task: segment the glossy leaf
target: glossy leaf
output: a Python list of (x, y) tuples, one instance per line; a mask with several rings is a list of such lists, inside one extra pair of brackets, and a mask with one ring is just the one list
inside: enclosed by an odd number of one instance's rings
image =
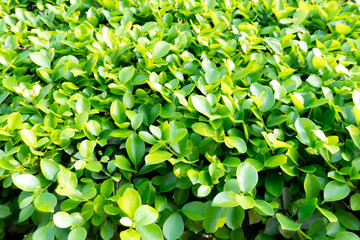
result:
[(238, 183), (241, 190), (241, 191), (246, 192), (248, 192), (252, 190), (256, 185), (258, 181), (258, 174), (256, 170), (251, 164), (247, 163), (242, 163), (237, 169), (236, 174)]

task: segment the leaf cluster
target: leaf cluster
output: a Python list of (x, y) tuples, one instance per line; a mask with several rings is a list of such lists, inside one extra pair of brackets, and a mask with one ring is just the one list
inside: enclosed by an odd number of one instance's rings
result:
[(1, 0), (0, 8), (0, 239), (69, 240), (98, 239), (146, 240), (201, 239), (359, 239), (360, 180), (360, 26), (359, 1), (229, 0), (125, 0), (121, 1), (105, 0)]

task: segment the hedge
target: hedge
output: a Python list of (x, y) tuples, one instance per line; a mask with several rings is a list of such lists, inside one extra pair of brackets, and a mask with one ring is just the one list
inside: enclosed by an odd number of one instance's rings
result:
[(0, 239), (68, 240), (96, 239), (149, 240), (168, 239), (320, 239), (359, 240), (360, 180), (360, 2), (345, 0), (336, 1), (316, 0), (299, 1), (289, 0), (119, 0), (0, 0)]

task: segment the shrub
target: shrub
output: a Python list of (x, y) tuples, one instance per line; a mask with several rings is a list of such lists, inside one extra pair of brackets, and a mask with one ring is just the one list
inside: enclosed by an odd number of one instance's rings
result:
[(359, 6), (352, 1), (232, 0), (175, 1), (145, 0), (79, 0), (63, 1), (1, 0), (0, 5), (0, 115), (0, 170), (1, 188), (0, 211), (0, 238), (7, 239), (121, 239), (269, 239), (289, 238), (306, 239), (358, 239), (360, 200), (358, 185), (360, 177), (360, 67), (360, 33)]

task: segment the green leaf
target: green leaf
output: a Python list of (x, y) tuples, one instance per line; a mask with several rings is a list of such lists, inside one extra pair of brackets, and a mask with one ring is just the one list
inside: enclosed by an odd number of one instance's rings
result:
[(355, 231), (359, 231), (360, 229), (360, 222), (358, 218), (354, 215), (352, 213), (342, 210), (335, 213), (340, 223), (348, 229)]
[(217, 194), (213, 200), (212, 205), (214, 207), (234, 207), (239, 206), (239, 204), (236, 197), (236, 194), (232, 192), (221, 192)]
[(299, 9), (294, 13), (293, 19), (295, 24), (298, 25), (302, 23), (306, 18), (307, 16), (307, 12), (305, 10)]
[(50, 68), (51, 66), (50, 60), (46, 56), (39, 52), (34, 52), (29, 54), (30, 59), (36, 64), (42, 67), (46, 68)]
[(306, 195), (306, 199), (309, 199), (316, 198), (320, 191), (320, 183), (318, 179), (317, 179), (315, 175), (311, 174), (307, 174), (305, 178), (304, 184), (304, 188)]
[(20, 174), (18, 175), (12, 176), (13, 184), (14, 182), (15, 186), (24, 191), (32, 192), (36, 190), (39, 186), (40, 188), (40, 181), (34, 176), (30, 174)]
[(239, 207), (228, 208), (227, 213), (226, 224), (230, 229), (234, 230), (242, 226), (242, 224), (245, 218), (245, 212), (243, 208), (239, 206)]
[(136, 130), (140, 127), (143, 122), (143, 115), (139, 114), (136, 114), (136, 115), (132, 117), (131, 121), (131, 125), (134, 130)]
[(60, 139), (69, 139), (73, 138), (73, 137), (75, 134), (75, 130), (71, 128), (66, 128), (62, 130), (60, 134)]
[(11, 216), (11, 211), (9, 206), (5, 205), (0, 205), (0, 219), (8, 217), (10, 214)]
[(158, 217), (158, 213), (153, 207), (146, 205), (142, 205), (136, 209), (134, 216), (134, 221), (137, 227), (138, 225), (143, 226), (148, 225), (155, 222), (156, 221)]
[(270, 47), (272, 49), (278, 54), (281, 55), (282, 53), (282, 48), (281, 43), (278, 39), (270, 37), (265, 37), (264, 40)]
[(135, 166), (136, 169), (138, 165), (139, 165), (142, 160), (142, 159), (145, 154), (145, 144), (143, 140), (137, 135), (135, 134), (133, 134), (127, 139), (126, 144), (126, 150), (129, 157), (131, 161)]
[(360, 132), (359, 128), (353, 125), (348, 125), (350, 126), (346, 127), (350, 134), (351, 138), (358, 149), (360, 149)]
[(200, 221), (204, 219), (204, 217), (206, 206), (204, 203), (197, 201), (192, 201), (194, 202), (190, 202), (184, 205), (181, 210), (189, 219), (196, 221)]
[(246, 144), (242, 138), (233, 136), (229, 136), (231, 137), (225, 137), (225, 143), (229, 148), (233, 148), (235, 147), (239, 152), (240, 153), (245, 153), (247, 151), (247, 147)]
[(55, 225), (60, 228), (67, 228), (71, 226), (72, 224), (72, 219), (70, 215), (67, 212), (61, 211), (56, 213), (53, 216), (53, 220)]
[(112, 179), (108, 179), (106, 180), (101, 184), (100, 188), (100, 192), (103, 196), (108, 197), (110, 197), (112, 194), (114, 190), (114, 181)]
[(343, 239), (350, 240), (359, 240), (360, 238), (359, 236), (354, 233), (350, 232), (340, 232), (342, 233), (338, 233), (335, 238), (335, 240), (345, 240)]
[(68, 240), (85, 240), (87, 235), (87, 232), (85, 228), (81, 227), (77, 227), (73, 229), (72, 229), (69, 234), (68, 236)]
[(121, 232), (120, 235), (120, 239), (123, 240), (140, 240), (140, 237), (138, 233), (133, 229), (128, 229), (126, 230)]
[(34, 201), (34, 205), (37, 210), (44, 212), (54, 212), (54, 209), (57, 203), (57, 199), (53, 194), (49, 193), (42, 193), (36, 197)]
[(110, 240), (113, 237), (114, 233), (114, 229), (111, 223), (107, 220), (105, 220), (101, 225), (101, 229), (100, 234), (102, 238), (102, 239), (106, 240)]
[(137, 209), (139, 208), (141, 204), (141, 200), (140, 196), (136, 190), (129, 188), (124, 193), (122, 197), (118, 200), (118, 204), (121, 210), (125, 212), (131, 220), (133, 218), (136, 210)]
[(236, 199), (237, 201), (244, 210), (245, 208), (245, 210), (253, 208), (255, 205), (255, 201), (252, 197), (248, 196), (236, 195)]
[(227, 212), (226, 208), (216, 207), (209, 206), (205, 211), (205, 218), (203, 222), (203, 225), (207, 233), (213, 233), (215, 232), (225, 224), (227, 216)]
[(122, 84), (124, 84), (131, 80), (131, 79), (133, 76), (135, 72), (134, 68), (132, 67), (124, 67), (126, 68), (122, 68), (119, 73), (119, 79)]
[(54, 232), (52, 228), (48, 225), (46, 225), (39, 228), (35, 231), (33, 235), (33, 239), (42, 240), (53, 240), (54, 238)]
[(153, 223), (145, 226), (143, 225), (136, 226), (136, 230), (139, 234), (142, 240), (161, 240), (163, 239), (163, 235), (161, 230), (159, 226), (157, 224)]
[(83, 140), (80, 144), (78, 149), (82, 157), (86, 158), (86, 159), (91, 157), (94, 151), (96, 143), (95, 145), (95, 143), (88, 140)]
[(166, 151), (158, 150), (156, 151), (151, 153), (145, 156), (145, 161), (147, 166), (148, 165), (157, 164), (165, 161), (170, 159), (172, 155), (172, 154)]
[(164, 57), (170, 50), (170, 46), (167, 42), (163, 41), (160, 41), (156, 43), (153, 49), (153, 53), (152, 51), (153, 57), (154, 59), (158, 59)]
[(140, 131), (139, 133), (139, 137), (145, 142), (153, 145), (157, 143), (157, 142), (153, 136), (154, 135), (152, 135), (148, 132), (144, 131)]
[(352, 94), (352, 98), (354, 103), (358, 110), (360, 110), (360, 89), (355, 89)]
[(319, 88), (322, 86), (322, 80), (319, 76), (315, 75), (310, 75), (312, 76), (309, 76), (306, 80), (310, 85), (314, 87)]
[(316, 208), (317, 204), (317, 199), (315, 198), (311, 198), (299, 209), (298, 215), (298, 219), (301, 221), (303, 221), (311, 217), (313, 214)]
[(348, 195), (350, 192), (350, 188), (346, 183), (342, 183), (337, 181), (332, 181), (328, 183), (327, 183), (324, 190), (324, 201), (329, 202), (337, 201), (343, 199), (348, 196)]
[(184, 231), (184, 223), (179, 213), (175, 212), (176, 213), (171, 214), (166, 220), (163, 226), (163, 231), (165, 238), (169, 240), (176, 239), (180, 238)]
[(75, 173), (72, 172), (68, 170), (61, 170), (58, 174), (58, 178), (57, 176), (58, 182), (60, 187), (64, 187), (73, 191), (74, 191), (77, 185), (78, 181), (77, 177), (76, 177)]
[(256, 211), (260, 213), (262, 215), (272, 216), (274, 215), (274, 211), (271, 205), (265, 201), (263, 200), (255, 200), (255, 205)]
[(331, 212), (323, 208), (317, 207), (318, 210), (331, 222), (337, 222), (338, 220), (336, 216)]
[(81, 97), (78, 101), (77, 99), (76, 106), (75, 105), (76, 109), (76, 110), (78, 114), (80, 114), (84, 112), (89, 112), (91, 108), (91, 106), (90, 102), (87, 98)]
[(203, 96), (197, 95), (195, 95), (191, 97), (191, 100), (196, 110), (203, 114), (207, 116), (211, 115), (211, 108), (209, 103), (207, 99)]
[(297, 132), (297, 136), (300, 141), (304, 144), (311, 146), (315, 144), (314, 143), (317, 139), (317, 137), (313, 131), (314, 130), (316, 130), (316, 127), (314, 123), (310, 120), (306, 118), (300, 118), (295, 121), (295, 127)]
[[(315, 56), (312, 60), (312, 65), (313, 65), (315, 69), (319, 69), (324, 68), (326, 67), (326, 63), (325, 59), (321, 57)], [(315, 87), (321, 87), (322, 83), (322, 82), (321, 78), (316, 75), (312, 75), (307, 79), (308, 83)]]
[(136, 172), (132, 167), (130, 162), (126, 157), (121, 155), (119, 156), (120, 155), (115, 155), (115, 166), (123, 170), (132, 172)]
[(220, 72), (215, 69), (208, 69), (210, 70), (206, 71), (205, 76), (206, 82), (211, 85), (212, 84), (216, 83), (220, 77)]
[(337, 23), (335, 27), (335, 29), (337, 33), (346, 35), (350, 33), (352, 30), (349, 26), (342, 23)]
[(101, 131), (101, 127), (99, 123), (98, 122), (94, 120), (91, 120), (85, 124), (86, 128), (92, 135), (97, 136), (99, 135)]
[(35, 209), (32, 204), (30, 205), (29, 205), (22, 209), (21, 210), (19, 214), (19, 220), (17, 221), (22, 222), (26, 220), (33, 214)]
[(359, 211), (360, 209), (360, 194), (355, 194), (351, 196), (350, 199), (350, 205), (352, 210), (355, 211)]
[(37, 138), (35, 134), (32, 130), (28, 129), (22, 129), (20, 132), (21, 137), (25, 144), (29, 146), (35, 146), (37, 142)]
[(11, 130), (15, 130), (22, 122), (22, 115), (18, 112), (14, 112), (9, 115), (7, 120), (8, 124), (8, 128)]
[(125, 111), (126, 111), (126, 107), (125, 106), (122, 102), (118, 101), (114, 101), (111, 105), (110, 109), (110, 113), (112, 118), (115, 122), (120, 124), (124, 122), (125, 122), (126, 118)]
[(170, 136), (169, 140), (169, 144), (172, 145), (182, 140), (187, 134), (187, 129), (183, 128), (182, 129), (178, 129), (171, 133)]
[(280, 224), (282, 229), (292, 231), (296, 231), (301, 228), (301, 223), (297, 223), (291, 220), (287, 217), (281, 214), (277, 213), (276, 216), (276, 217)]
[(313, 239), (315, 239), (320, 238), (325, 236), (327, 232), (326, 228), (328, 227), (323, 219), (317, 219), (313, 221), (307, 234), (307, 235)]
[(58, 164), (54, 161), (49, 159), (41, 159), (40, 162), (40, 167), (42, 172), (46, 179), (51, 180), (51, 181), (55, 179), (56, 176), (60, 169)]
[(271, 194), (275, 196), (280, 196), (283, 190), (284, 185), (284, 181), (282, 176), (277, 173), (273, 172), (272, 173), (268, 173), (265, 178), (265, 187), (267, 191)]
[(242, 191), (246, 193), (246, 192), (250, 192), (256, 185), (258, 181), (258, 174), (255, 168), (250, 164), (246, 162), (241, 164), (240, 164), (238, 168), (237, 167), (236, 175), (239, 186), (241, 190)]
[(287, 156), (283, 154), (279, 155), (273, 156), (269, 158), (265, 161), (265, 164), (266, 166), (271, 168), (275, 168), (284, 164), (287, 162)]

